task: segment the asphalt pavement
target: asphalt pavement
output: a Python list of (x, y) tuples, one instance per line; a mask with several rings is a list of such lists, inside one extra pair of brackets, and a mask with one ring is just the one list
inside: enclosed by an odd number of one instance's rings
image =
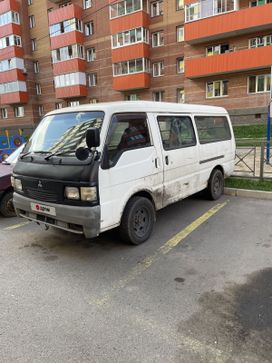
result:
[(120, 242), (116, 229), (89, 241), (79, 236), (51, 229), (46, 231), (37, 225), (18, 218), (6, 219), (0, 217), (0, 363), (20, 362), (51, 363), (89, 362), (94, 363), (177, 363), (272, 363), (272, 201), (255, 199), (223, 196), (219, 201), (212, 202), (199, 197), (190, 198), (170, 206), (159, 212), (154, 232), (150, 240), (136, 248)]

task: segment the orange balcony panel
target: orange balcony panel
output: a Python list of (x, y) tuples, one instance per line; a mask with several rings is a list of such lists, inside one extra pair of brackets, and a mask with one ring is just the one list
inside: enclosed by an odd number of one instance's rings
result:
[(252, 7), (236, 11), (191, 22), (185, 24), (185, 41), (194, 44), (200, 43), (212, 40), (245, 34), (263, 30), (272, 29), (272, 4), (268, 4), (255, 7)]
[(63, 21), (66, 20), (74, 18), (81, 19), (82, 15), (82, 9), (79, 5), (73, 4), (66, 6), (52, 11), (48, 13), (49, 26)]
[(113, 34), (126, 30), (136, 28), (141, 26), (146, 28), (148, 27), (150, 22), (150, 18), (148, 14), (143, 11), (139, 11), (134, 13), (119, 17), (111, 20), (110, 23), (111, 34)]
[(23, 58), (24, 54), (23, 48), (21, 47), (14, 46), (10, 46), (3, 49), (1, 49), (0, 56), (0, 60), (9, 59), (14, 57)]
[(13, 69), (8, 71), (2, 72), (0, 72), (0, 84), (2, 83), (6, 83), (15, 81), (19, 80), (20, 81), (26, 81), (26, 77), (22, 72), (21, 70), (17, 69)]
[(22, 35), (21, 26), (17, 24), (11, 23), (0, 27), (0, 31), (1, 37), (6, 37), (4, 36), (10, 35), (12, 34), (21, 36)]
[(1, 105), (18, 104), (24, 104), (28, 102), (28, 94), (29, 93), (25, 92), (17, 91), (19, 92), (14, 92), (3, 94), (0, 95), (0, 103)]
[(71, 31), (73, 32), (64, 33), (60, 35), (49, 38), (51, 39), (51, 49), (56, 49), (70, 45), (78, 43), (79, 44), (83, 44), (84, 37), (83, 33), (76, 31)]
[(184, 0), (184, 6), (187, 5), (189, 5), (197, 2), (197, 0)]
[(113, 89), (119, 91), (142, 89), (148, 88), (150, 87), (150, 83), (151, 77), (149, 73), (139, 73), (135, 74), (132, 74), (124, 76), (113, 77)]
[(137, 44), (136, 44), (115, 49), (112, 50), (112, 62), (115, 63), (122, 61), (139, 58), (149, 58), (150, 52), (150, 47), (148, 44), (144, 43), (139, 43)]
[(57, 98), (62, 99), (76, 97), (80, 97), (87, 96), (87, 87), (82, 85), (73, 85), (75, 86), (70, 86), (58, 88), (55, 89), (56, 97)]
[(7, 12), (11, 10), (18, 12), (19, 12), (19, 5), (16, 0), (3, 0), (5, 1), (0, 1), (0, 14), (6, 13)]
[(213, 75), (232, 73), (250, 70), (255, 69), (261, 69), (271, 67), (272, 52), (272, 46), (263, 47), (250, 49), (229, 53), (201, 58), (189, 59), (185, 61), (185, 76), (188, 78), (198, 78)]
[(67, 60), (62, 62), (54, 63), (53, 66), (53, 71), (55, 76), (57, 75), (75, 72), (85, 72), (86, 65), (86, 61), (82, 59), (77, 58), (75, 59)]

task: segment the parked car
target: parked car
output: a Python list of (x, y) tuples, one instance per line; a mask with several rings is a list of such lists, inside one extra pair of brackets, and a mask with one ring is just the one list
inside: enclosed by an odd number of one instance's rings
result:
[(23, 149), (24, 145), (22, 145), (14, 151), (7, 159), (0, 164), (0, 211), (3, 216), (8, 217), (12, 217), (16, 215), (13, 205), (13, 189), (11, 185), (11, 181), (10, 177), (11, 177), (14, 166), (16, 164), (18, 157)]

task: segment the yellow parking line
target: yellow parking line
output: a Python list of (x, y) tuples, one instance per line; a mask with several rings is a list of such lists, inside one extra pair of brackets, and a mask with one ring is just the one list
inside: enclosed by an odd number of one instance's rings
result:
[(170, 239), (156, 251), (153, 255), (146, 257), (143, 261), (138, 264), (129, 272), (125, 278), (120, 280), (112, 286), (109, 293), (106, 294), (101, 298), (94, 301), (96, 305), (102, 306), (109, 302), (111, 296), (119, 290), (123, 288), (130, 282), (150, 267), (164, 255), (171, 251), (175, 247), (179, 244), (189, 235), (200, 226), (210, 218), (221, 210), (229, 201), (227, 200), (226, 202), (217, 204), (202, 215)]
[(28, 220), (27, 222), (23, 222), (18, 224), (7, 227), (2, 230), (6, 231), (13, 230), (24, 226), (30, 223)]

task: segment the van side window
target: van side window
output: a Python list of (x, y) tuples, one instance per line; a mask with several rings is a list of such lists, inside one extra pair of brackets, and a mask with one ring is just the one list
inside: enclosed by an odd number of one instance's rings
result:
[(199, 137), (200, 144), (202, 144), (220, 141), (227, 140), (231, 140), (231, 134), (227, 117), (223, 116), (195, 116), (195, 120), (198, 133)]
[(157, 118), (161, 134), (164, 149), (168, 150), (186, 147), (192, 146), (196, 145), (196, 139), (191, 119), (187, 116), (158, 116)]
[(111, 121), (111, 125), (107, 144), (108, 150), (110, 166), (116, 163), (123, 152), (131, 150), (151, 146), (150, 137), (147, 123), (146, 114), (142, 113), (130, 113), (126, 114), (118, 114), (114, 115)]

